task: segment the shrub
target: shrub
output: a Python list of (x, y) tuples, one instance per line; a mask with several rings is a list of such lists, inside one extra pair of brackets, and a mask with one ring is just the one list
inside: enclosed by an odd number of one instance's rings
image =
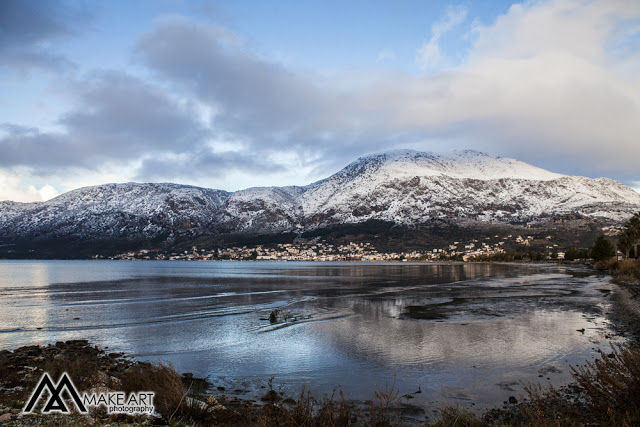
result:
[(385, 383), (385, 388), (383, 389), (377, 386), (374, 392), (374, 401), (370, 403), (369, 414), (369, 425), (379, 427), (384, 427), (398, 424), (399, 412), (402, 398), (399, 389), (396, 388), (395, 379), (395, 374), (394, 376), (394, 381), (391, 386)]
[(627, 413), (640, 411), (640, 351), (621, 345), (613, 345), (613, 353), (607, 354), (599, 350), (601, 358), (572, 369), (572, 374), (588, 398), (587, 404), (592, 414), (615, 414), (622, 415)]
[(618, 262), (617, 260), (612, 258), (613, 259), (602, 260), (595, 263), (594, 266), (595, 269), (601, 271), (605, 271), (616, 270), (618, 267)]
[(157, 362), (153, 363), (145, 362), (134, 365), (122, 373), (120, 376), (121, 383), (119, 389), (127, 393), (145, 391), (153, 391), (155, 394), (153, 401), (156, 411), (163, 415), (170, 421), (173, 416), (177, 414), (182, 405), (187, 405), (183, 402), (188, 392), (184, 389), (181, 376), (170, 363), (163, 364)]
[(625, 281), (640, 281), (640, 260), (622, 260), (617, 263), (617, 279)]

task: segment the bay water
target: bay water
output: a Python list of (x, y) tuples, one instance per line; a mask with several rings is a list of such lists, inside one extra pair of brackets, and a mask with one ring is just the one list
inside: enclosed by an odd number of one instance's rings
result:
[[(125, 261), (4, 261), (0, 261), (0, 349), (84, 338), (110, 352), (123, 352), (138, 359), (170, 362), (180, 371), (208, 378), (214, 385), (247, 398), (260, 398), (269, 379), (286, 394), (296, 397), (304, 383), (316, 397), (328, 396), (340, 388), (348, 399), (365, 400), (371, 398), (375, 389), (394, 386), (416, 407), (431, 408), (444, 403), (479, 408), (497, 406), (512, 396), (518, 397), (527, 381), (564, 385), (571, 380), (570, 367), (595, 358), (598, 348), (608, 348), (612, 333), (606, 316), (612, 287), (607, 276), (595, 275), (584, 267), (547, 264), (446, 263), (384, 263)], [(286, 321), (271, 323), (268, 316), (276, 309)]]

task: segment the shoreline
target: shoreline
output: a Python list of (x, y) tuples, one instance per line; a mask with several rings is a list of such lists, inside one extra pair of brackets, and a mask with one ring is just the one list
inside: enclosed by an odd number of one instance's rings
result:
[(611, 280), (616, 289), (613, 296), (613, 311), (610, 315), (614, 329), (618, 334), (626, 338), (631, 346), (635, 348), (640, 348), (640, 284), (631, 282), (618, 282)]

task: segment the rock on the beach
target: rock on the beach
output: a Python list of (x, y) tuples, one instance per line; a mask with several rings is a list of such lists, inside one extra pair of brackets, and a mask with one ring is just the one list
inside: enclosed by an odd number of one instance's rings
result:
[(208, 397), (206, 401), (207, 404), (214, 409), (225, 409), (225, 407), (218, 402), (216, 398), (212, 395)]
[(10, 413), (6, 413), (0, 416), (0, 422), (4, 422), (8, 421), (12, 419), (12, 414)]

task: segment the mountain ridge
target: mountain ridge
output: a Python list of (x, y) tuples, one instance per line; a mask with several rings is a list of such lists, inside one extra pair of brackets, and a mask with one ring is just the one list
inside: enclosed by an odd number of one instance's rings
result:
[(361, 157), (331, 176), (305, 186), (253, 187), (233, 192), (171, 183), (140, 183), (106, 184), (72, 190), (46, 202), (22, 203), (7, 201), (0, 202), (0, 244), (31, 240), (36, 241), (64, 239), (88, 241), (110, 239), (150, 242), (168, 245), (200, 236), (301, 234), (344, 225), (380, 221), (407, 227), (439, 221), (473, 224), (519, 224), (550, 221), (563, 215), (595, 219), (610, 223), (620, 223), (640, 209), (640, 195), (630, 188), (609, 178), (594, 179), (553, 173), (517, 160), (469, 150), (440, 154), (407, 150), (395, 150)]

